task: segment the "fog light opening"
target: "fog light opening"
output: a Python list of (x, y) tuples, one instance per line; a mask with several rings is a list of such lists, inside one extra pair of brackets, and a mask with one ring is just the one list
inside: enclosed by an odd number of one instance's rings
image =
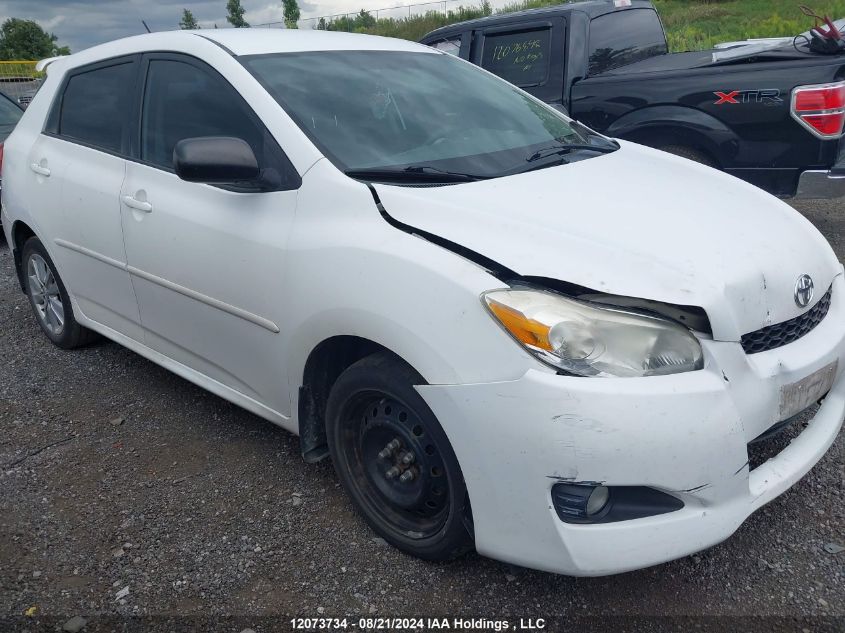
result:
[(593, 516), (600, 513), (606, 506), (609, 500), (609, 489), (604, 486), (596, 486), (588, 497), (585, 510), (587, 516)]
[(552, 492), (554, 504), (559, 516), (568, 522), (581, 523), (589, 523), (594, 521), (607, 511), (610, 503), (610, 489), (602, 485), (580, 484), (559, 484), (554, 485)]
[(616, 486), (608, 487), (599, 483), (579, 483), (559, 482), (552, 486), (551, 498), (554, 509), (562, 522), (576, 524), (597, 524), (633, 520), (678, 511), (684, 507), (683, 501), (669, 494), (652, 488), (639, 486)]

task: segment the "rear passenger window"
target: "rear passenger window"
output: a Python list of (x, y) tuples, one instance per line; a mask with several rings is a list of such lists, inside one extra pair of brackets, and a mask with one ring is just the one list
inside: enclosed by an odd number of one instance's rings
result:
[(526, 31), (487, 35), (484, 40), (481, 67), (519, 87), (537, 86), (545, 83), (548, 77), (550, 59), (551, 27)]
[(132, 61), (96, 69), (73, 75), (68, 80), (61, 102), (57, 131), (60, 136), (111, 152), (122, 152), (127, 113), (135, 76), (135, 65)]
[(650, 9), (628, 9), (604, 15), (592, 20), (590, 27), (589, 46), (589, 76), (605, 72), (652, 57), (668, 53), (664, 31), (657, 12)]
[(147, 74), (142, 116), (141, 160), (168, 169), (173, 169), (173, 149), (180, 140), (197, 137), (222, 136), (241, 138), (251, 146), (261, 166), (279, 166), (281, 150), (264, 127), (239, 95), (225, 80), (194, 64), (171, 60), (151, 60)]
[(14, 127), (21, 117), (23, 113), (23, 111), (7, 98), (0, 96), (0, 128), (5, 127)]

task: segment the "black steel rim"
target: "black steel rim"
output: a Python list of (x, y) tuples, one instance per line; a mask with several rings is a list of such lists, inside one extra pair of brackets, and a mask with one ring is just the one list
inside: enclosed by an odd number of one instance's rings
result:
[(368, 391), (355, 394), (345, 405), (341, 420), (340, 451), (351, 475), (352, 484), (357, 488), (363, 503), (389, 527), (407, 537), (418, 539), (431, 537), (441, 530), (448, 517), (450, 495), (449, 482), (440, 446), (432, 429), (413, 409), (394, 397), (378, 392)]

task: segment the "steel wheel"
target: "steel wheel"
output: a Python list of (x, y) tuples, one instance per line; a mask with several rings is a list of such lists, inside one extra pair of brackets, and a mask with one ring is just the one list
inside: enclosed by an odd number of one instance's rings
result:
[(332, 387), (326, 405), (326, 433), (331, 457), (341, 483), (357, 509), (373, 530), (392, 545), (415, 556), (430, 560), (450, 560), (473, 548), (473, 529), (469, 497), (457, 457), (439, 421), (415, 387), (426, 382), (413, 368), (390, 352), (383, 351), (359, 360), (342, 372)]
[(61, 297), (59, 287), (47, 262), (37, 253), (32, 253), (27, 262), (27, 272), (29, 293), (37, 316), (44, 328), (57, 337), (61, 335), (64, 328), (65, 317), (64, 308)]
[(430, 537), (441, 529), (447, 517), (449, 494), (449, 483), (439, 448), (431, 429), (426, 428), (426, 422), (409, 407), (394, 398), (378, 392), (364, 392), (349, 400), (342, 415), (343, 424), (341, 449), (348, 465), (363, 494), (372, 500), (372, 509), (381, 515), (384, 521), (400, 532), (418, 538)]

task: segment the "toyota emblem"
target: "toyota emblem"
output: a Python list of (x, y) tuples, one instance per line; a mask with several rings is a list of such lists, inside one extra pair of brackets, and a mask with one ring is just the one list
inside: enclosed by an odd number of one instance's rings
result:
[(795, 288), (794, 299), (797, 306), (804, 308), (808, 306), (812, 300), (814, 293), (814, 283), (812, 279), (809, 275), (805, 274), (798, 278)]

